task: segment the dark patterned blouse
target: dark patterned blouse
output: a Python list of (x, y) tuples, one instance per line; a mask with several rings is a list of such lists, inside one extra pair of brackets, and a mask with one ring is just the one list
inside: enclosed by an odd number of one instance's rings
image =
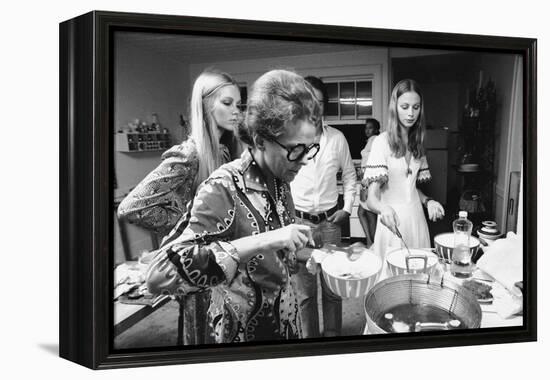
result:
[(209, 321), (212, 325), (216, 343), (222, 343), (300, 338), (301, 332), (297, 301), (289, 280), (289, 266), (282, 252), (255, 255), (247, 262), (241, 262), (229, 241), (275, 229), (294, 222), (294, 208), (288, 183), (276, 183), (285, 209), (278, 215), (273, 198), (268, 191), (264, 176), (249, 151), (245, 151), (240, 158), (219, 168), (199, 187), (190, 212), (182, 218), (183, 231), (177, 227), (172, 231), (164, 245), (156, 254), (148, 270), (147, 281), (151, 293), (179, 294), (183, 295), (211, 288), (212, 298), (209, 310)]
[[(195, 144), (192, 139), (188, 139), (179, 145), (174, 146), (162, 154), (162, 163), (144, 178), (124, 199), (118, 207), (118, 216), (132, 223), (157, 232), (163, 235), (171, 231), (189, 207), (189, 203), (193, 198), (195, 192), (199, 161)], [(229, 161), (229, 150), (224, 146), (220, 146), (224, 164)]]

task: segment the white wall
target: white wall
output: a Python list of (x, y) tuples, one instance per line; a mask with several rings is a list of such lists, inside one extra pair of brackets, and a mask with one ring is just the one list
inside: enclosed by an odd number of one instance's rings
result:
[[(189, 84), (188, 71), (188, 66), (161, 55), (144, 54), (143, 50), (121, 39), (115, 39), (115, 102), (115, 131), (137, 118), (148, 123), (152, 121), (152, 113), (157, 113), (161, 126), (169, 129), (173, 145), (179, 143), (182, 137), (182, 133), (179, 127), (179, 114), (187, 115), (187, 101)], [(161, 152), (138, 152), (128, 153), (115, 151), (114, 159), (116, 179), (118, 187), (115, 191), (115, 197), (121, 197), (134, 187), (151, 171), (160, 163)], [(128, 239), (130, 251), (133, 255), (139, 255), (142, 251), (151, 249), (151, 242), (149, 233), (143, 229), (132, 225), (128, 225)], [(117, 262), (123, 258), (118, 227), (115, 224), (115, 245)]]
[[(137, 118), (149, 123), (152, 119), (152, 113), (157, 113), (162, 126), (169, 129), (173, 145), (181, 141), (181, 128), (179, 128), (179, 114), (187, 115), (187, 98), (189, 85), (188, 66), (161, 55), (152, 55), (122, 40), (117, 40), (115, 47), (115, 129), (120, 128)], [(119, 189), (124, 190), (137, 184), (140, 179), (158, 165), (161, 152), (131, 153), (115, 152), (115, 167)]]

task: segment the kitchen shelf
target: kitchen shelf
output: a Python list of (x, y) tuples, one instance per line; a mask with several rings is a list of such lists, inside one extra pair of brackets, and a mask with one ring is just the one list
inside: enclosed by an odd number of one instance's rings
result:
[(151, 132), (139, 133), (117, 133), (115, 136), (115, 149), (119, 152), (135, 152), (135, 153), (151, 151), (164, 151), (170, 147), (170, 137), (169, 133), (159, 132)]

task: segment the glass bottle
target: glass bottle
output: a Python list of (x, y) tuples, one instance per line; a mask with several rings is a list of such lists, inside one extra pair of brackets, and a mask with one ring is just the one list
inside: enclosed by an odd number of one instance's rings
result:
[(473, 267), (471, 259), (470, 240), (473, 224), (470, 220), (467, 219), (468, 213), (465, 211), (459, 211), (459, 218), (453, 222), (454, 238), (454, 246), (451, 259), (451, 274), (456, 277), (461, 278), (467, 278), (472, 275)]

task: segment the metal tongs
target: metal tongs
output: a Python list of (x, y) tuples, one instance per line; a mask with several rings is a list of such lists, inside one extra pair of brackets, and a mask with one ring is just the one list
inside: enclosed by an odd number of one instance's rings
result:
[(396, 225), (395, 227), (396, 235), (400, 238), (406, 249), (409, 256), (411, 255), (411, 253), (401, 234)]
[(449, 330), (459, 328), (461, 325), (461, 321), (454, 319), (443, 323), (421, 322), (416, 322), (414, 330), (416, 332), (426, 331), (445, 330)]

